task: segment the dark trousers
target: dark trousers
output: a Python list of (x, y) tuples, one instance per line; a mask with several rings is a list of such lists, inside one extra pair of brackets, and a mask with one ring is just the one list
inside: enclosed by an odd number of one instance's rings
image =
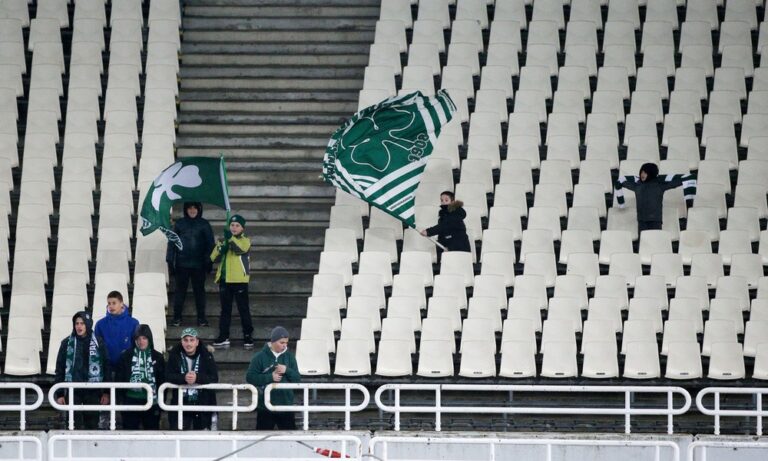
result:
[(192, 269), (177, 267), (175, 273), (174, 314), (174, 318), (180, 319), (182, 315), (183, 307), (189, 283), (191, 279), (195, 301), (198, 321), (206, 320), (205, 310), (206, 306), (205, 293), (205, 287), (206, 271), (203, 269)]
[[(183, 430), (210, 430), (212, 419), (212, 413), (208, 412), (189, 412), (185, 411), (183, 417)], [(178, 430), (178, 413), (174, 411), (168, 412), (169, 425), (171, 430)]]
[(641, 231), (648, 230), (661, 230), (662, 228), (662, 221), (638, 221), (638, 231), (643, 232)]
[(248, 291), (248, 283), (220, 283), (221, 318), (220, 319), (219, 338), (230, 338), (230, 330), (232, 306), (233, 299), (237, 305), (238, 311), (241, 318), (242, 327), (244, 335), (251, 335), (253, 329), (249, 306)]
[(133, 411), (125, 411), (121, 412), (123, 425), (123, 429), (128, 430), (137, 430), (141, 429), (146, 430), (159, 430), (160, 414), (160, 410), (158, 406), (154, 406), (149, 410), (141, 412)]
[(256, 430), (273, 430), (276, 428), (280, 430), (295, 430), (296, 428), (294, 412), (274, 412), (264, 409), (257, 409), (257, 415)]
[[(98, 411), (74, 411), (74, 426), (76, 430), (98, 430), (100, 414)], [(75, 391), (74, 396), (74, 403), (78, 405), (98, 405), (100, 400), (101, 394), (95, 391)], [(68, 429), (68, 412), (63, 411), (62, 416)], [(68, 398), (69, 392), (65, 392), (63, 395)]]

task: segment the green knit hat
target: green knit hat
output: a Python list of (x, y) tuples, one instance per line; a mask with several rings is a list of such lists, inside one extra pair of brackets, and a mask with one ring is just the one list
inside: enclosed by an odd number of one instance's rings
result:
[(234, 214), (236, 215), (231, 216), (228, 224), (231, 224), (232, 222), (236, 222), (240, 224), (243, 228), (245, 228), (246, 222), (245, 218), (238, 214)]

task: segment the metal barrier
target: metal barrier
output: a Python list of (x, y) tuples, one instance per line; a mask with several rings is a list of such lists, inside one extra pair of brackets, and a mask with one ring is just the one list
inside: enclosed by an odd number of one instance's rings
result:
[[(400, 413), (435, 413), (435, 431), (441, 431), (441, 415), (445, 413), (527, 414), (570, 415), (623, 415), (625, 419), (625, 433), (631, 433), (630, 417), (634, 415), (668, 416), (668, 433), (673, 434), (673, 416), (684, 414), (691, 406), (691, 396), (684, 388), (668, 386), (582, 386), (522, 385), (473, 385), (387, 384), (378, 388), (375, 394), (375, 401), (380, 410), (395, 414), (395, 430), (400, 431)], [(588, 393), (615, 393), (624, 394), (624, 408), (588, 407), (543, 407), (513, 406), (511, 400), (514, 392), (548, 392), (581, 394)], [(443, 406), (442, 401), (442, 391), (509, 392), (511, 401), (506, 406)], [(401, 406), (401, 394), (402, 390), (419, 391), (433, 391), (435, 400), (433, 406)], [(655, 394), (667, 395), (667, 403), (666, 407), (650, 408), (632, 408), (632, 397), (636, 394)], [(381, 395), (386, 391), (394, 391), (394, 405), (386, 405), (381, 400)], [(673, 398), (675, 394), (682, 396), (686, 402), (682, 407), (675, 409)]]
[[(763, 409), (762, 403), (764, 394), (768, 394), (768, 388), (740, 388), (712, 387), (703, 389), (696, 395), (696, 407), (701, 413), (715, 417), (714, 428), (715, 435), (720, 435), (720, 416), (727, 416), (756, 417), (756, 435), (762, 435), (763, 429), (762, 417), (768, 416), (768, 411)], [(731, 395), (751, 395), (754, 397), (755, 409), (751, 410), (725, 410), (720, 408), (720, 397), (722, 394)], [(703, 398), (712, 393), (714, 397), (714, 409), (706, 408), (703, 403)]]
[(696, 450), (699, 449), (700, 456), (698, 457), (698, 461), (707, 461), (707, 448), (713, 448), (735, 449), (744, 448), (754, 448), (765, 449), (767, 454), (763, 459), (768, 458), (768, 441), (757, 441), (753, 440), (749, 441), (725, 440), (697, 440), (688, 445), (687, 452), (687, 461), (696, 461)]
[[(369, 444), (369, 454), (382, 461), (391, 461), (397, 459), (414, 459), (412, 458), (390, 458), (388, 452), (388, 443), (417, 443), (427, 445), (451, 444), (481, 446), (485, 445), (488, 449), (487, 456), (474, 452), (472, 459), (483, 459), (492, 461), (510, 458), (502, 456), (497, 458), (497, 447), (507, 445), (545, 446), (546, 450), (544, 460), (549, 461), (553, 459), (552, 447), (559, 446), (604, 447), (647, 447), (655, 448), (653, 461), (661, 460), (661, 449), (670, 449), (672, 453), (671, 461), (680, 461), (679, 446), (673, 441), (651, 440), (639, 440), (581, 439), (527, 438), (489, 438), (473, 437), (469, 438), (455, 437), (396, 437), (388, 436), (380, 437), (376, 436), (372, 438)], [(445, 452), (438, 450), (438, 454), (441, 455)], [(380, 453), (375, 452), (381, 446)], [(439, 459), (440, 455), (431, 459)], [(630, 459), (640, 459), (635, 456)], [(532, 459), (527, 456), (523, 459)]]
[[(36, 410), (42, 405), (44, 396), (42, 389), (34, 383), (13, 383), (9, 382), (7, 383), (0, 383), (0, 390), (18, 390), (20, 395), (18, 404), (0, 404), (0, 412), (18, 411), (20, 414), (20, 430), (26, 430), (26, 412)], [(26, 392), (31, 389), (37, 394), (37, 400), (31, 404), (26, 403)]]
[[(309, 413), (314, 412), (336, 412), (345, 414), (345, 430), (350, 430), (351, 423), (350, 422), (352, 412), (358, 412), (364, 410), (368, 405), (370, 401), (370, 395), (367, 388), (359, 384), (347, 383), (273, 383), (266, 386), (264, 395), (265, 405), (270, 411), (289, 412), (303, 412), (303, 430), (308, 430), (309, 426)], [(343, 406), (331, 405), (324, 405), (310, 406), (309, 390), (344, 390), (345, 401)], [(303, 391), (303, 405), (272, 405), (270, 398), (272, 389), (299, 389)], [(351, 390), (360, 391), (363, 395), (363, 402), (353, 406), (351, 403)]]
[[(110, 430), (114, 431), (116, 428), (116, 411), (145, 411), (150, 409), (153, 403), (152, 399), (153, 393), (151, 386), (145, 383), (99, 382), (63, 382), (52, 385), (48, 393), (48, 399), (51, 406), (56, 409), (68, 412), (68, 424), (69, 430), (74, 430), (74, 415), (75, 411), (108, 411), (110, 415)], [(79, 404), (74, 404), (74, 391), (77, 389), (109, 389), (110, 399), (109, 403), (105, 405)], [(147, 401), (142, 405), (118, 405), (116, 402), (116, 389), (141, 389), (145, 391), (147, 396)], [(58, 403), (55, 397), (55, 393), (60, 389), (67, 389), (68, 393), (65, 405)]]
[[(163, 383), (158, 390), (158, 403), (161, 409), (168, 411), (173, 411), (178, 412), (178, 429), (183, 429), (183, 415), (184, 411), (204, 412), (232, 412), (232, 430), (237, 430), (237, 423), (238, 413), (243, 412), (251, 412), (256, 409), (258, 401), (258, 390), (253, 386), (249, 384), (228, 384), (222, 383), (199, 385), (178, 385), (170, 383)], [(209, 390), (228, 390), (232, 391), (232, 400), (230, 405), (198, 405), (184, 404), (183, 399), (183, 391), (188, 389)], [(252, 399), (251, 405), (241, 407), (238, 403), (238, 391), (242, 390), (250, 392)], [(173, 405), (165, 402), (165, 394), (167, 389), (174, 389), (178, 390), (177, 397), (177, 404)]]
[[(18, 446), (15, 458), (9, 457), (3, 457), (2, 460), (34, 461), (44, 461), (42, 442), (38, 437), (26, 435), (14, 435), (12, 436), (0, 436), (0, 446), (3, 446), (7, 444), (18, 444)], [(25, 444), (31, 444), (34, 448), (34, 456), (30, 457), (29, 452), (25, 450)]]
[[(314, 452), (328, 449), (336, 451), (334, 458), (344, 458), (354, 460), (362, 460), (362, 443), (360, 438), (350, 435), (328, 434), (264, 434), (216, 433), (202, 432), (183, 432), (152, 433), (142, 432), (126, 433), (54, 434), (48, 438), (47, 461), (73, 461), (115, 459), (115, 454), (119, 452), (119, 459), (124, 460), (139, 459), (143, 461), (185, 461), (191, 459), (250, 459), (313, 460), (321, 458)], [(259, 444), (262, 442), (291, 444), (286, 446), (271, 447)], [(253, 445), (257, 445), (245, 457), (243, 453)], [(316, 448), (308, 443), (323, 444)]]

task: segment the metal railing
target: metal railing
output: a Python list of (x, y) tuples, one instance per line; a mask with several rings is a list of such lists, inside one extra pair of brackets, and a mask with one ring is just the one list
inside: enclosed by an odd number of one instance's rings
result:
[[(435, 431), (441, 431), (441, 415), (446, 413), (461, 414), (481, 413), (486, 414), (593, 415), (620, 415), (625, 417), (625, 433), (631, 433), (631, 416), (639, 415), (668, 416), (668, 434), (673, 434), (673, 417), (687, 412), (691, 404), (691, 396), (684, 388), (668, 386), (567, 386), (541, 385), (473, 385), (451, 384), (444, 385), (436, 384), (387, 384), (378, 388), (375, 394), (375, 401), (380, 410), (395, 414), (395, 431), (400, 431), (401, 413), (423, 413), (435, 415)], [(605, 393), (624, 394), (624, 407), (620, 408), (585, 406), (569, 407), (545, 407), (515, 406), (512, 400), (513, 394), (518, 392), (555, 393), (569, 393), (579, 395), (590, 393)], [(481, 406), (447, 406), (442, 403), (444, 391), (499, 392), (509, 392), (510, 400), (506, 405), (500, 406), (485, 405)], [(434, 405), (401, 405), (401, 391), (434, 391)], [(666, 395), (666, 406), (647, 408), (632, 407), (633, 397), (638, 394), (657, 394)], [(388, 405), (382, 402), (382, 394), (388, 391), (394, 392), (394, 405)], [(684, 404), (676, 409), (674, 405), (674, 395), (680, 395), (684, 400)]]
[[(762, 435), (763, 429), (763, 423), (762, 418), (768, 415), (768, 410), (763, 410), (763, 395), (768, 394), (768, 388), (739, 388), (717, 387), (703, 388), (696, 396), (696, 408), (703, 414), (714, 416), (714, 435), (720, 435), (720, 416), (756, 417), (756, 435)], [(722, 394), (729, 395), (753, 395), (754, 409), (722, 409), (720, 398)], [(705, 396), (712, 394), (714, 399), (714, 408), (711, 409), (704, 406), (703, 400)]]
[[(19, 400), (17, 404), (0, 404), (0, 412), (18, 411), (20, 415), (20, 430), (26, 430), (26, 412), (36, 410), (42, 405), (44, 396), (42, 389), (35, 384), (31, 383), (0, 383), (0, 390), (19, 390)], [(37, 398), (35, 402), (30, 404), (26, 402), (27, 390), (32, 390), (37, 394)]]
[[(768, 452), (768, 441), (746, 440), (697, 440), (688, 445), (687, 452), (687, 461), (707, 461), (707, 448), (721, 448), (730, 450), (747, 449), (751, 448), (762, 449)], [(697, 449), (700, 454), (698, 458), (696, 457)]]
[[(114, 456), (94, 457), (94, 452), (114, 454), (119, 453), (119, 458), (124, 460), (137, 459), (144, 461), (183, 461), (194, 459), (218, 460), (257, 459), (272, 460), (276, 459), (289, 460), (312, 460), (320, 458), (311, 444), (317, 444), (319, 449), (331, 449), (337, 451), (339, 456), (334, 457), (356, 460), (362, 460), (362, 442), (360, 438), (351, 435), (329, 434), (307, 434), (297, 433), (288, 435), (196, 432), (176, 432), (156, 433), (137, 432), (127, 433), (54, 434), (48, 437), (47, 461), (80, 461), (84, 459), (114, 459)], [(125, 450), (125, 443), (130, 443), (137, 448), (129, 452)], [(281, 445), (268, 445), (276, 442)]]
[[(63, 382), (52, 385), (48, 393), (48, 400), (53, 408), (68, 412), (68, 430), (74, 430), (74, 414), (78, 411), (88, 411), (109, 412), (110, 424), (110, 430), (114, 431), (116, 427), (116, 411), (147, 411), (153, 406), (153, 392), (151, 386), (145, 383), (103, 382)], [(104, 405), (100, 404), (76, 404), (74, 400), (74, 393), (76, 389), (90, 390), (97, 389), (109, 389), (109, 403)], [(141, 389), (145, 391), (147, 400), (143, 405), (131, 405), (117, 404), (117, 389)], [(57, 402), (55, 395), (59, 389), (67, 389), (66, 403), (62, 404)]]
[[(0, 446), (3, 446), (5, 455), (2, 460), (35, 461), (44, 461), (42, 441), (38, 437), (27, 435), (11, 435), (9, 436), (0, 436)], [(4, 446), (8, 444), (17, 444), (16, 456), (14, 457), (8, 456), (8, 451)], [(34, 453), (32, 456), (25, 448), (25, 444), (31, 444), (34, 449)]]
[[(193, 412), (232, 412), (232, 430), (237, 430), (237, 425), (238, 413), (245, 412), (251, 412), (256, 409), (258, 401), (258, 390), (253, 386), (249, 384), (231, 384), (221, 383), (198, 385), (178, 385), (170, 383), (163, 383), (158, 390), (158, 403), (161, 409), (178, 413), (178, 429), (183, 429), (183, 415), (184, 411)], [(185, 404), (183, 400), (183, 392), (188, 389), (207, 390), (228, 390), (232, 392), (232, 399), (229, 405), (199, 405)], [(238, 401), (239, 391), (249, 391), (252, 398), (251, 404), (245, 406), (240, 406)], [(165, 394), (167, 389), (173, 389), (177, 390), (177, 404), (165, 403)]]
[[(482, 454), (472, 450), (472, 459), (481, 459), (492, 461), (510, 459), (509, 453), (499, 456), (497, 448), (504, 445), (531, 446), (545, 446), (543, 459), (547, 461), (554, 459), (565, 459), (561, 457), (553, 457), (553, 447), (559, 446), (564, 447), (629, 447), (654, 448), (653, 461), (660, 461), (662, 448), (671, 450), (671, 458), (664, 458), (673, 461), (680, 461), (680, 451), (676, 442), (659, 440), (619, 440), (588, 438), (590, 439), (566, 438), (559, 439), (553, 438), (494, 438), (472, 437), (420, 437), (374, 436), (369, 443), (369, 453), (382, 461), (404, 460), (413, 458), (394, 458), (389, 456), (388, 449), (389, 444), (407, 443), (434, 446), (453, 444), (464, 446), (487, 446), (487, 453)], [(437, 448), (436, 455), (430, 459), (437, 459), (445, 452)], [(530, 460), (531, 453), (526, 452), (524, 456), (518, 458)], [(632, 459), (642, 459), (639, 457), (632, 457)]]
[[(345, 414), (345, 430), (350, 430), (351, 422), (351, 413), (364, 410), (368, 405), (370, 401), (370, 395), (367, 389), (363, 386), (359, 384), (349, 383), (273, 383), (266, 386), (264, 393), (265, 405), (269, 410), (279, 412), (299, 412), (303, 413), (303, 430), (309, 430), (309, 413), (314, 412), (333, 412)], [(321, 390), (344, 390), (344, 405), (310, 405), (310, 390), (314, 391)], [(290, 389), (303, 391), (303, 404), (299, 405), (275, 405), (271, 403), (271, 391), (274, 389)], [(354, 405), (351, 404), (351, 393), (352, 389), (361, 392), (363, 396), (363, 400), (360, 404)]]

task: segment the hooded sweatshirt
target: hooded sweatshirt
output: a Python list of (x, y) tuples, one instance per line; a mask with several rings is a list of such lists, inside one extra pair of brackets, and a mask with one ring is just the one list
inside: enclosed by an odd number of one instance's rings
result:
[(451, 205), (441, 205), (438, 217), (438, 224), (425, 230), (428, 236), (438, 235), (438, 243), (444, 246), (450, 251), (463, 251), (467, 252), (471, 251), (469, 240), (466, 231), (466, 227), (464, 221), (466, 217), (466, 212), (463, 208), (463, 202), (455, 199)]
[[(203, 218), (203, 208), (201, 202), (185, 202), (183, 212), (184, 216), (175, 223), (173, 231), (179, 236), (182, 244), (182, 250), (178, 249), (174, 243), (169, 242), (167, 247), (166, 262), (175, 268), (196, 269), (210, 269), (211, 265), (209, 256), (214, 246), (214, 239), (212, 229), (208, 221)], [(188, 210), (193, 206), (199, 210), (195, 218), (189, 217)]]
[[(89, 372), (88, 368), (89, 360), (89, 350), (93, 333), (94, 335), (92, 317), (86, 311), (80, 311), (73, 315), (72, 320), (72, 333), (61, 341), (57, 356), (55, 374), (55, 383), (65, 382), (68, 341), (74, 336), (75, 342), (74, 361), (71, 372), (72, 378), (71, 382), (88, 382), (89, 378)], [(106, 359), (106, 352), (102, 339), (97, 337), (103, 364), (103, 373), (105, 377), (108, 376), (109, 366)], [(82, 336), (77, 336), (75, 329), (75, 322), (78, 318), (82, 318), (86, 327), (86, 333)], [(57, 398), (65, 394), (65, 390), (60, 390), (55, 393)]]
[(693, 188), (692, 192), (686, 190), (686, 199), (691, 194), (695, 194), (695, 177), (691, 175), (659, 175), (658, 166), (652, 163), (642, 164), (640, 171), (646, 173), (647, 177), (645, 181), (641, 181), (638, 176), (620, 176), (615, 184), (617, 201), (621, 207), (624, 201), (622, 187), (635, 192), (638, 221), (651, 222), (662, 222), (663, 214), (663, 194), (668, 190), (685, 185), (692, 182)]
[[(154, 346), (152, 331), (148, 325), (142, 324), (136, 329), (133, 339), (133, 346), (121, 354), (119, 363), (115, 372), (115, 382), (131, 382), (134, 354), (136, 350), (136, 339), (140, 336), (148, 337), (149, 342), (148, 349), (151, 353), (151, 359), (155, 382), (155, 386), (159, 389), (160, 385), (165, 382), (165, 360), (162, 354), (155, 349)], [(124, 399), (128, 392), (124, 391), (121, 393)]]
[(107, 310), (107, 315), (96, 323), (95, 333), (98, 337), (102, 338), (108, 354), (108, 362), (114, 367), (118, 365), (121, 353), (132, 347), (133, 341), (134, 333), (139, 325), (138, 321), (132, 317), (129, 311), (129, 306), (126, 304), (122, 313), (117, 315), (112, 315)]

